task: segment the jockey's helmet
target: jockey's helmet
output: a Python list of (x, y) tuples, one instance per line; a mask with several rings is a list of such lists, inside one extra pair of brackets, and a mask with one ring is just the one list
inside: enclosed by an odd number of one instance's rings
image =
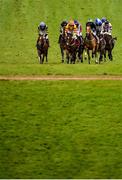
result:
[(93, 21), (90, 17), (87, 22), (93, 22)]
[(69, 29), (72, 30), (73, 30), (74, 26), (75, 25), (73, 20), (70, 20), (69, 23)]
[(103, 24), (106, 20), (107, 20), (104, 16), (101, 20)]
[(74, 24), (77, 25), (79, 25), (79, 22), (76, 20), (74, 20)]
[(102, 21), (98, 18), (96, 18), (95, 21), (95, 23), (97, 26), (101, 26), (102, 25)]
[(107, 19), (105, 22), (105, 25), (108, 25), (109, 23), (109, 21)]
[(68, 23), (67, 19), (66, 21), (65, 19), (63, 22), (62, 20), (61, 26), (63, 27), (67, 25)]
[(74, 21), (72, 20), (69, 21), (69, 26), (74, 26)]
[(41, 22), (39, 26), (41, 30), (44, 30), (46, 28), (46, 24), (43, 22)]

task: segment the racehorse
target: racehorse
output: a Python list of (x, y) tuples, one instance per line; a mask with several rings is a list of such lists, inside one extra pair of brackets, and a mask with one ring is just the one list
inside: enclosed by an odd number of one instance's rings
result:
[(95, 55), (96, 61), (97, 64), (98, 62), (97, 58), (97, 54), (98, 46), (97, 41), (93, 34), (91, 30), (91, 28), (92, 27), (88, 26), (86, 28), (86, 35), (84, 41), (84, 48), (86, 52), (85, 51), (85, 56), (87, 51), (88, 58), (88, 62), (90, 65), (90, 49), (92, 52), (92, 59)]
[(78, 62), (80, 60), (82, 64), (83, 62), (83, 58), (84, 44), (84, 40), (82, 37), (80, 40), (80, 37), (76, 37), (78, 38), (75, 40), (77, 47), (78, 60), (79, 58)]
[[(104, 38), (106, 43), (105, 50), (105, 51), (108, 51), (108, 56), (111, 61), (113, 60), (112, 50), (113, 50), (115, 43), (115, 42), (117, 39), (117, 37), (113, 38), (110, 34), (106, 33), (104, 33)], [(105, 53), (105, 59), (106, 57), (106, 52)]]
[(106, 46), (106, 42), (104, 38), (103, 34), (100, 34), (98, 35), (99, 39), (99, 46), (98, 50), (100, 54), (99, 59), (99, 64), (103, 59), (104, 56), (104, 61), (106, 61), (106, 52), (105, 48)]
[(49, 45), (46, 41), (46, 37), (45, 39), (44, 35), (39, 35), (37, 42), (36, 48), (37, 46), (37, 51), (39, 59), (40, 64), (43, 64), (44, 60), (45, 56), (46, 58), (46, 62), (48, 62), (47, 55), (48, 57), (48, 51)]
[(66, 49), (66, 44), (65, 31), (65, 26), (63, 29), (63, 33), (62, 33), (60, 41), (59, 41), (61, 53), (62, 59), (62, 63), (64, 63), (64, 52)]
[(66, 53), (67, 63), (70, 64), (68, 63), (75, 64), (76, 58), (77, 49), (79, 48), (78, 44), (76, 43), (78, 43), (77, 39), (74, 39), (73, 34), (69, 32), (68, 32), (66, 36)]

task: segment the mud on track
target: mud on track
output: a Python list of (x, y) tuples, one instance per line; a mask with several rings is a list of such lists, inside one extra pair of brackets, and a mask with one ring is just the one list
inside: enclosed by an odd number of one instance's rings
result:
[(0, 76), (0, 80), (13, 80), (22, 81), (27, 80), (42, 81), (53, 81), (64, 80), (62, 81), (69, 80), (91, 80), (89, 81), (93, 80), (91, 81), (96, 80), (122, 80), (122, 76), (118, 76), (106, 75), (102, 76), (104, 75), (94, 75), (93, 77), (93, 75), (73, 76), (63, 76), (55, 75), (51, 76), (51, 75), (49, 76)]

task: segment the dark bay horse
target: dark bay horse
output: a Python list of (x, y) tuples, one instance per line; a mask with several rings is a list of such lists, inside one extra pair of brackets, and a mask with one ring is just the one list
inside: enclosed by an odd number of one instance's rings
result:
[(76, 58), (76, 54), (79, 47), (79, 45), (77, 39), (74, 39), (73, 34), (69, 32), (68, 32), (66, 36), (66, 53), (67, 63), (70, 64), (68, 63), (75, 64)]
[(103, 62), (103, 58), (104, 56), (104, 61), (106, 61), (106, 52), (105, 48), (106, 46), (106, 42), (104, 38), (104, 35), (102, 34), (100, 34), (98, 35), (99, 39), (99, 45), (98, 52), (100, 53), (99, 60), (99, 64), (102, 60)]
[(65, 30), (65, 26), (63, 29), (63, 34), (62, 32), (61, 38), (59, 43), (61, 52), (62, 59), (62, 63), (64, 63), (64, 52), (66, 49), (66, 43)]
[[(104, 33), (104, 39), (106, 43), (105, 50), (106, 51), (109, 53), (108, 54), (109, 60), (111, 60), (112, 62), (113, 58), (112, 51), (114, 47), (115, 43), (115, 42), (117, 39), (117, 37), (113, 38), (110, 34), (106, 33)], [(106, 53), (105, 51), (105, 57), (106, 59)]]
[(82, 36), (82, 38), (78, 36), (76, 40), (75, 41), (75, 42), (77, 46), (77, 50), (78, 62), (81, 61), (79, 62), (83, 63), (83, 58), (84, 44), (84, 40)]
[(96, 63), (98, 63), (97, 57), (97, 53), (98, 47), (97, 41), (93, 34), (91, 30), (91, 28), (92, 27), (88, 26), (86, 28), (86, 36), (84, 40), (84, 48), (86, 52), (85, 51), (85, 56), (87, 51), (88, 58), (88, 62), (90, 65), (90, 51), (92, 51), (92, 59), (95, 55)]
[(40, 64), (43, 64), (44, 60), (45, 56), (46, 58), (46, 62), (48, 62), (47, 55), (48, 57), (48, 52), (49, 44), (47, 42), (45, 37), (43, 36), (45, 35), (39, 35), (37, 42), (36, 48), (37, 46), (37, 51), (39, 59)]

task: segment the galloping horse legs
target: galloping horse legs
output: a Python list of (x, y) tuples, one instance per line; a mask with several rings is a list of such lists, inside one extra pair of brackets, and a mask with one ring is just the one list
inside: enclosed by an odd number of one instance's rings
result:
[(83, 61), (83, 58), (82, 53), (83, 55), (83, 50), (81, 46), (80, 45), (78, 52), (78, 57), (82, 64)]
[(44, 55), (43, 53), (42, 60), (42, 65), (44, 61)]
[(110, 49), (108, 52), (108, 56), (111, 61), (113, 60), (112, 53), (112, 51)]
[(63, 48), (59, 48), (61, 49), (62, 61), (63, 64), (64, 62), (64, 52)]
[(40, 64), (42, 64), (43, 63), (42, 59), (42, 55), (39, 56)]
[(75, 64), (76, 57), (76, 53), (74, 52), (71, 57), (71, 63), (74, 64)]
[(88, 60), (88, 64), (90, 64), (90, 53), (88, 48), (87, 50)]
[(67, 64), (69, 64), (69, 53), (66, 53)]
[(46, 61), (48, 64), (48, 58), (47, 60), (48, 52), (47, 50), (45, 57), (46, 55)]

